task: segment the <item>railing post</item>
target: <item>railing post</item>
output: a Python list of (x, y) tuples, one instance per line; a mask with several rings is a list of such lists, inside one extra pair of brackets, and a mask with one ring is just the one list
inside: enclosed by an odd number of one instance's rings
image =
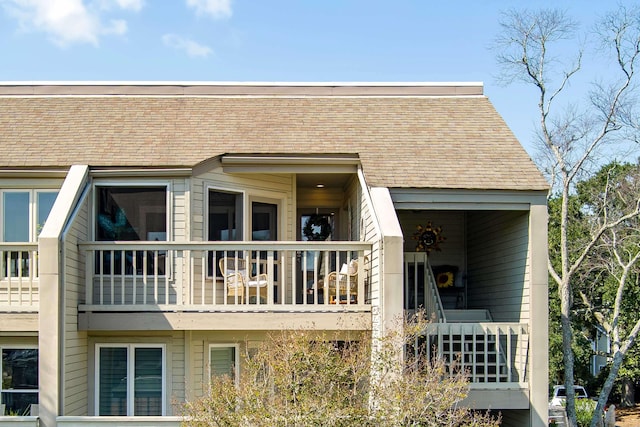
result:
[(85, 256), (85, 286), (86, 284), (85, 293), (85, 304), (93, 304), (93, 272), (95, 255), (93, 257), (94, 251), (89, 250), (85, 250), (80, 252)]

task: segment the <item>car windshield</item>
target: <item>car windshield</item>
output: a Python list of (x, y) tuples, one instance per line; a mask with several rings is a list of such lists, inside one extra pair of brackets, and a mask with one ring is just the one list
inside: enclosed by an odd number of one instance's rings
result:
[[(576, 397), (587, 397), (587, 395), (585, 389), (581, 387), (574, 387)], [(566, 397), (566, 389), (563, 387), (557, 390), (557, 396), (560, 397)]]

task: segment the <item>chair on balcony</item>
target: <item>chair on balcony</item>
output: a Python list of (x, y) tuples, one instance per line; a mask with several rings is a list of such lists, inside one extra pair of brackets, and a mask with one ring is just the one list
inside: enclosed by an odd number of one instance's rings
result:
[(329, 300), (330, 304), (335, 304), (339, 302), (341, 304), (346, 304), (348, 299), (351, 304), (357, 303), (358, 295), (358, 276), (360, 271), (357, 259), (353, 259), (347, 263), (343, 264), (339, 272), (333, 271), (327, 276), (327, 280), (329, 291)]
[[(262, 304), (266, 303), (267, 297), (267, 287), (269, 283), (267, 274), (259, 274), (251, 277), (250, 272), (247, 268), (247, 263), (244, 258), (228, 257), (224, 257), (219, 259), (219, 266), (225, 281), (227, 288), (227, 297), (235, 301), (250, 303), (254, 302), (258, 300)], [(247, 287), (250, 291), (246, 296)]]

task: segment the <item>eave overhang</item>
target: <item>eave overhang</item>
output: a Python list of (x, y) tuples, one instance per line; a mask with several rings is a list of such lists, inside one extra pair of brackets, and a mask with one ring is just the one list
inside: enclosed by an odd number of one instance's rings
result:
[(268, 155), (226, 154), (220, 157), (224, 173), (356, 173), (360, 164), (359, 156), (356, 154), (339, 154), (335, 155), (331, 154), (324, 155), (320, 154), (314, 154), (301, 156), (289, 155)]

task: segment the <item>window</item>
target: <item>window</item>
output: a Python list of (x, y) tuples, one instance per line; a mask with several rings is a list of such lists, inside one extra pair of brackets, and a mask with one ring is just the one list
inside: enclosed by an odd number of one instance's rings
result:
[[(167, 186), (96, 186), (96, 241), (167, 241)], [(112, 255), (110, 251), (96, 253), (96, 271), (108, 274), (112, 271), (119, 273), (124, 271), (125, 274), (143, 274), (143, 265), (147, 266), (145, 274), (155, 275), (157, 263), (157, 275), (164, 275), (166, 270), (166, 251), (139, 251), (117, 251)]]
[(97, 200), (96, 240), (103, 241), (121, 241), (152, 240), (167, 241), (167, 186), (142, 186), (138, 187), (120, 186), (97, 186), (96, 190)]
[(34, 242), (40, 233), (56, 199), (58, 192), (49, 190), (6, 190), (2, 192), (1, 204), (2, 206), (2, 241), (9, 242)]
[(209, 190), (208, 210), (209, 208), (208, 237), (208, 241), (238, 241), (243, 240), (243, 231), (242, 227), (243, 221), (243, 214), (242, 210), (243, 202), (242, 194), (212, 190)]
[(97, 357), (96, 382), (97, 386), (96, 405), (98, 416), (156, 416), (165, 415), (165, 389), (164, 384), (165, 358), (163, 345), (125, 344), (104, 345), (97, 345)]
[[(57, 196), (58, 192), (50, 190), (5, 190), (0, 193), (0, 213), (1, 241), (8, 242), (35, 242), (42, 229)], [(29, 277), (30, 267), (30, 253), (25, 251), (11, 251), (2, 255), (2, 272), (5, 277)]]
[(2, 376), (2, 380), (0, 388), (0, 403), (5, 404), (5, 414), (22, 415), (29, 415), (31, 404), (38, 404), (38, 350), (35, 348), (2, 348), (1, 370)]
[[(237, 193), (214, 190), (209, 190), (208, 195), (208, 241), (239, 241), (243, 240), (243, 194)], [(208, 253), (208, 272), (209, 276), (213, 275), (213, 266), (217, 263), (214, 259), (214, 252)], [(220, 259), (225, 256), (220, 250), (215, 255), (216, 260)], [(222, 275), (218, 265), (215, 266), (217, 277)]]
[(239, 354), (237, 345), (233, 344), (210, 344), (209, 349), (209, 369), (210, 377), (226, 375), (237, 381), (239, 377)]

